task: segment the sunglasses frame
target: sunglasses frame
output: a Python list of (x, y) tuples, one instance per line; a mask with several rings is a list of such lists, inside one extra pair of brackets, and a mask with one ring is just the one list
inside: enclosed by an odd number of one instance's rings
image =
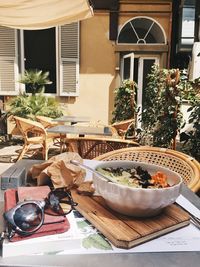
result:
[[(20, 202), (14, 207), (4, 213), (3, 216), (6, 221), (12, 229), (12, 231), (13, 231), (19, 234), (24, 236), (26, 235), (30, 235), (34, 233), (38, 230), (39, 230), (42, 225), (43, 225), (44, 221), (44, 211), (45, 201), (43, 200), (39, 201), (31, 200), (30, 201), (26, 201)], [(24, 205), (28, 205), (26, 204), (33, 204), (37, 206), (41, 211), (42, 216), (40, 224), (32, 231), (25, 231), (18, 227), (15, 222), (14, 217), (15, 214), (18, 209)]]
[[(68, 204), (72, 207), (71, 208), (68, 212), (64, 212), (61, 214), (57, 213), (56, 216), (64, 216), (70, 213), (77, 204), (77, 203), (73, 201), (73, 199), (71, 195), (71, 192), (64, 187), (60, 188), (57, 188), (49, 192), (47, 197), (43, 200), (29, 200), (17, 203), (16, 206), (5, 212), (4, 212), (3, 216), (8, 225), (8, 232), (6, 236), (7, 236), (10, 240), (15, 233), (16, 233), (22, 236), (26, 236), (34, 234), (35, 232), (39, 230), (44, 223), (44, 214), (49, 212), (45, 212), (45, 209), (50, 207), (55, 213), (59, 210), (54, 210), (54, 205), (52, 205), (51, 200), (51, 196), (53, 195), (58, 203), (57, 202), (57, 207), (61, 208), (60, 203), (64, 203)], [(30, 231), (25, 231), (20, 228), (16, 223), (14, 219), (14, 216), (17, 210), (24, 205), (28, 205), (26, 204), (33, 204), (37, 206), (41, 212), (42, 216), (41, 221), (37, 227), (34, 230)], [(59, 198), (58, 194), (62, 194), (62, 198)], [(68, 200), (63, 200), (62, 202), (62, 199), (66, 198), (67, 196)], [(5, 232), (4, 235), (5, 237)]]

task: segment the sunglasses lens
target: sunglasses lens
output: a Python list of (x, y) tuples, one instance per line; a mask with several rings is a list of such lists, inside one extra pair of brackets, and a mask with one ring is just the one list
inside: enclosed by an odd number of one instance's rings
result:
[(49, 201), (49, 205), (51, 209), (55, 212), (60, 215), (63, 215), (69, 213), (72, 209), (73, 206), (75, 206), (75, 204), (72, 199), (70, 193), (65, 191), (60, 188), (55, 190), (51, 192), (50, 193), (48, 197)]
[(14, 215), (14, 220), (16, 225), (23, 231), (28, 232), (32, 232), (36, 230), (41, 225), (43, 218), (42, 210), (37, 204), (33, 203), (28, 203), (21, 206), (21, 207), (17, 209)]

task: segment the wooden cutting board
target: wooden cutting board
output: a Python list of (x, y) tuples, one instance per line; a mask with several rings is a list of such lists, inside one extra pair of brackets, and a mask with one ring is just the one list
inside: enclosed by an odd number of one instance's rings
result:
[(110, 209), (106, 204), (103, 198), (99, 196), (92, 196), (94, 197), (80, 195), (74, 190), (72, 193), (73, 198), (78, 204), (75, 208), (108, 239), (111, 243), (117, 247), (122, 248), (128, 249), (152, 239), (180, 228), (185, 226), (190, 223), (190, 219), (188, 213), (187, 213), (175, 204), (171, 205), (163, 210), (161, 214), (154, 217), (148, 218), (135, 218), (128, 216), (122, 215)]

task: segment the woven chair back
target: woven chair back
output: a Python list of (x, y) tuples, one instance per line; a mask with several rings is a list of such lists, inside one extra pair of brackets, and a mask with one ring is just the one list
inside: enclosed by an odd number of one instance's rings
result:
[(58, 125), (58, 122), (52, 120), (52, 118), (44, 116), (36, 116), (36, 120), (42, 124), (46, 130), (46, 128), (48, 128)]
[(45, 135), (45, 130), (43, 126), (43, 125), (38, 122), (23, 118), (15, 116), (14, 118), (16, 123), (23, 137), (26, 139), (30, 137), (29, 135), (30, 133), (34, 135)]
[(44, 129), (43, 125), (38, 122), (23, 118), (15, 116), (14, 115), (14, 119), (18, 128), (20, 131), (23, 137), (24, 144), (22, 149), (17, 159), (17, 161), (23, 158), (23, 157), (28, 150), (30, 150), (31, 145), (41, 145), (42, 147), (42, 151), (43, 157), (46, 161), (48, 158), (48, 147), (47, 143), (48, 143), (46, 130)]
[(102, 137), (96, 138), (98, 137), (91, 138), (83, 137), (80, 137), (76, 138), (68, 139), (67, 141), (69, 144), (69, 150), (74, 152), (78, 152), (81, 157), (85, 159), (92, 159), (98, 156), (108, 152), (113, 151), (117, 149), (125, 148), (135, 146), (139, 146), (139, 144), (135, 142), (128, 140), (123, 140), (119, 138), (118, 139), (114, 138), (108, 138)]

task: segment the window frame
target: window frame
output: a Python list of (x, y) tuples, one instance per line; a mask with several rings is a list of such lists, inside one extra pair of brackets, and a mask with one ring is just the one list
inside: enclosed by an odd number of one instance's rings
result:
[[(53, 96), (51, 95), (60, 96), (71, 96), (76, 97), (74, 96), (79, 96), (79, 65), (80, 51), (79, 47), (80, 39), (80, 27), (78, 21), (78, 29), (77, 44), (78, 54), (77, 58), (63, 58), (62, 60), (61, 53), (61, 26), (59, 26), (55, 27), (55, 32), (56, 52), (56, 92), (54, 93), (45, 93), (46, 96)], [(76, 82), (75, 80), (76, 87), (74, 91), (72, 92), (63, 92), (62, 84), (64, 79), (63, 66), (62, 61), (75, 62), (76, 66), (75, 75)], [(19, 30), (18, 39), (18, 41), (19, 47), (16, 46), (16, 52), (17, 50), (20, 56), (18, 60), (18, 64), (17, 64), (20, 68), (20, 73), (24, 73), (25, 68), (24, 59), (25, 61), (24, 54), (24, 35), (23, 30)], [(19, 86), (20, 89), (25, 90), (25, 85), (21, 84)], [(17, 95), (19, 91), (19, 90), (14, 94)], [(6, 91), (4, 95), (8, 95)]]
[[(192, 51), (192, 47), (195, 39), (195, 6), (191, 4), (192, 5), (186, 5), (183, 0), (183, 2), (179, 8), (179, 22), (178, 39), (177, 52), (188, 52)], [(188, 9), (190, 8), (194, 9), (194, 16), (193, 33), (193, 38), (189, 36), (190, 37), (183, 37), (183, 18), (184, 9)], [(184, 44), (183, 41), (189, 39), (193, 39), (193, 43), (192, 41), (191, 44)]]
[[(136, 99), (138, 111), (137, 122), (136, 121), (137, 127), (141, 128), (140, 113), (141, 115), (142, 109), (143, 89), (143, 85), (144, 65), (144, 61), (147, 60), (155, 60), (155, 64), (160, 65), (160, 56), (158, 55), (152, 55), (136, 54), (132, 52), (125, 55), (122, 55), (121, 60), (121, 79), (124, 80), (124, 75), (123, 77), (124, 71), (124, 58), (130, 58), (130, 80), (135, 81), (136, 79), (136, 77), (133, 77), (134, 73), (134, 61), (136, 57), (138, 60), (138, 72), (137, 79), (138, 81), (137, 86), (138, 84), (137, 99)], [(132, 70), (132, 75), (131, 73)]]
[(125, 55), (123, 55), (121, 65), (122, 66), (121, 69), (121, 76), (122, 80), (126, 80), (124, 78), (124, 59), (129, 58), (130, 58), (130, 71), (129, 80), (133, 81), (134, 67), (134, 59), (135, 57), (133, 52), (130, 53)]
[[(132, 18), (127, 21), (119, 28), (117, 40), (117, 45), (143, 45), (140, 43), (129, 43), (119, 42), (119, 38), (122, 31), (126, 25), (127, 25), (133, 21), (139, 19), (145, 19), (150, 21), (152, 22), (151, 26), (152, 25), (154, 24), (158, 26), (161, 31), (163, 35), (164, 42), (160, 43), (161, 42), (149, 43), (144, 43), (145, 46), (160, 45), (166, 45), (167, 43), (167, 39), (165, 31), (161, 25), (160, 23), (151, 17), (145, 16), (137, 16), (133, 18)], [(151, 30), (151, 27), (150, 27), (147, 32), (148, 34)], [(146, 35), (145, 36), (146, 38)]]

